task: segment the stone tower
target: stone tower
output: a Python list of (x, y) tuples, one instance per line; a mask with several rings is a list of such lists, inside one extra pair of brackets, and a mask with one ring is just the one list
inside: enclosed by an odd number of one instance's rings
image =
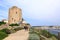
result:
[(13, 24), (18, 23), (22, 21), (22, 10), (19, 8), (15, 6), (13, 6), (13, 7), (9, 9), (9, 13), (8, 20), (8, 24)]

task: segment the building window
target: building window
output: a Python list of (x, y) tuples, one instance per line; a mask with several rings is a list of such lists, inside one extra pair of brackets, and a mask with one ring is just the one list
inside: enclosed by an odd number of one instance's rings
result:
[(12, 19), (13, 21), (13, 18)]
[(16, 13), (17, 15), (17, 12)]

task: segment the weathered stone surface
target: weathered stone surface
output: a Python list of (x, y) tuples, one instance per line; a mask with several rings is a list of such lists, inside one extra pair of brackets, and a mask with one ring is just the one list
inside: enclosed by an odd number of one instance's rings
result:
[(13, 7), (9, 9), (9, 13), (8, 22), (10, 24), (14, 23), (18, 23), (22, 21), (22, 10), (19, 8), (15, 6), (13, 6)]

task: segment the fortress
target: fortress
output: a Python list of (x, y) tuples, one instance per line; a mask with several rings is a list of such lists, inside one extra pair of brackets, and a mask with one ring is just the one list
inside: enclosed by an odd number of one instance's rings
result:
[(29, 26), (31, 25), (25, 21), (22, 17), (22, 12), (21, 8), (19, 8), (15, 6), (14, 6), (10, 8), (9, 7), (8, 19), (9, 20), (5, 20), (5, 19), (1, 21), (7, 22), (5, 23), (9, 26), (11, 24), (19, 24), (20, 27)]
[(8, 24), (12, 24), (19, 23), (22, 21), (22, 10), (19, 8), (15, 6), (13, 6), (13, 7), (9, 9), (9, 13), (8, 20)]
[(20, 25), (22, 28), (22, 26), (31, 25), (25, 21), (22, 17), (22, 12), (21, 8), (19, 8), (15, 6), (14, 6), (10, 8), (9, 9), (8, 20), (8, 24), (16, 24), (16, 23)]
[[(22, 17), (22, 12), (21, 8), (19, 8), (15, 6), (14, 6), (10, 8), (9, 9), (8, 16), (8, 20), (4, 19), (0, 22), (5, 22), (6, 24), (5, 25), (1, 25), (0, 28), (0, 29), (9, 28), (11, 28), (10, 24), (11, 25), (15, 25), (16, 24), (20, 26), (14, 26), (14, 28), (19, 27), (25, 28), (23, 27), (26, 26), (29, 28), (31, 25), (25, 21)], [(1, 27), (2, 27), (3, 28), (1, 28)]]

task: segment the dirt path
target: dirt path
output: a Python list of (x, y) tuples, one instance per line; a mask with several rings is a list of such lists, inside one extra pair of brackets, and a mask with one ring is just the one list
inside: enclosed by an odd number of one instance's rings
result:
[(11, 34), (3, 40), (28, 40), (29, 32), (24, 30), (20, 30), (15, 33)]

